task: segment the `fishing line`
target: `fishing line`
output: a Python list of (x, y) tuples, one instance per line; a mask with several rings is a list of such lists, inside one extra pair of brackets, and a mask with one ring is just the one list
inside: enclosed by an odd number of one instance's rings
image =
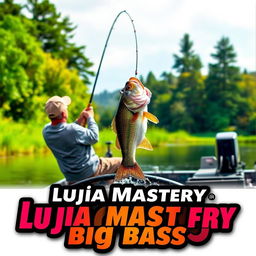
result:
[(114, 26), (121, 14), (126, 14), (131, 22), (133, 29), (135, 41), (136, 47), (136, 52), (135, 69), (135, 77), (137, 76), (138, 60), (138, 49), (137, 36), (135, 26), (133, 20), (129, 14), (125, 9), (118, 14), (113, 22), (107, 37), (103, 51), (101, 57), (100, 61), (96, 75), (92, 91), (89, 102), (88, 107), (91, 105), (93, 99), (94, 93), (96, 86), (102, 63), (109, 40)]

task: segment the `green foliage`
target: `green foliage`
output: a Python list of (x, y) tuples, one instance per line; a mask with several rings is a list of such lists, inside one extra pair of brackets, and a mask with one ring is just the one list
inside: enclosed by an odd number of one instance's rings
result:
[(4, 155), (25, 154), (35, 153), (40, 152), (40, 153), (48, 151), (47, 150), (45, 143), (42, 136), (42, 126), (35, 123), (30, 123), (26, 124), (19, 122), (15, 122), (10, 119), (1, 119), (0, 124), (0, 156)]
[[(37, 123), (31, 123), (27, 124), (14, 122), (12, 120), (2, 119), (0, 122), (0, 156), (8, 155), (21, 154), (44, 153), (48, 153), (49, 151), (42, 137), (42, 125)], [(191, 135), (184, 131), (169, 132), (164, 129), (156, 127), (152, 127), (148, 129), (146, 136), (154, 147), (164, 146), (172, 144), (180, 144), (213, 145), (215, 142), (215, 134), (209, 134)], [(94, 145), (95, 150), (103, 156), (106, 151), (106, 141), (110, 141), (114, 144), (116, 137), (115, 133), (110, 129), (104, 129), (100, 131), (100, 139), (98, 143)], [(256, 143), (256, 136), (239, 136), (239, 143)], [(121, 152), (113, 145), (111, 148), (115, 156), (121, 156)]]
[[(160, 101), (162, 100), (157, 97), (162, 97), (162, 94), (172, 94), (173, 85), (172, 84), (174, 77), (171, 73), (164, 72), (161, 76), (162, 79), (158, 80), (156, 78), (153, 72), (149, 72), (146, 79), (142, 77), (140, 77), (142, 83), (146, 85), (148, 89), (152, 92), (151, 102), (149, 106), (149, 111), (155, 113), (157, 111), (158, 107), (158, 103), (162, 105)], [(162, 107), (163, 106), (159, 107), (162, 108)], [(166, 97), (165, 100), (166, 102)]]
[(84, 54), (85, 46), (77, 46), (72, 40), (76, 28), (72, 23), (68, 17), (62, 17), (60, 13), (56, 9), (55, 5), (48, 0), (27, 0), (27, 3), (23, 5), (14, 3), (14, 0), (4, 0), (4, 2), (0, 3), (0, 21), (4, 19), (6, 15), (12, 15), (20, 18), (31, 36), (35, 37), (41, 44), (44, 51), (51, 53), (54, 58), (60, 58), (66, 60), (68, 69), (75, 69), (82, 78), (85, 83), (89, 84), (89, 76), (93, 75), (93, 72), (89, 70), (92, 64)]
[(104, 90), (104, 91), (94, 96), (94, 100), (98, 107), (97, 112), (98, 112), (100, 117), (99, 124), (100, 128), (109, 128), (110, 126), (116, 111), (116, 109), (119, 103), (120, 95), (119, 90), (111, 92), (109, 92), (106, 90)]
[(170, 107), (169, 105), (172, 97), (170, 93), (165, 93), (161, 94), (158, 94), (153, 104), (153, 109), (155, 109), (151, 112), (154, 112), (157, 116), (160, 121), (161, 119), (161, 127), (168, 129), (171, 127), (169, 127), (170, 119), (170, 115), (168, 115), (166, 114), (169, 109), (170, 111)]
[(69, 116), (70, 120), (75, 120), (80, 113), (82, 109), (86, 106), (86, 104), (89, 100), (88, 88), (81, 79), (78, 74), (77, 70), (69, 70), (67, 67), (67, 61), (60, 59), (55, 59), (49, 53), (44, 55), (44, 63), (42, 66), (44, 81), (44, 88), (43, 93), (46, 95), (59, 95), (61, 96), (68, 95), (71, 97), (72, 103), (69, 108)]
[(92, 64), (89, 60), (84, 54), (85, 46), (77, 46), (71, 42), (75, 28), (76, 28), (69, 19), (68, 17), (61, 17), (61, 14), (57, 11), (55, 6), (48, 0), (27, 0), (26, 8), (32, 16), (31, 20), (35, 23), (35, 29), (31, 30), (32, 35), (36, 37), (40, 41), (45, 52), (50, 52), (55, 58), (59, 58), (67, 60), (67, 67), (71, 69), (76, 69), (81, 77), (83, 77), (85, 83), (89, 83), (89, 79), (88, 75), (92, 75), (94, 73), (88, 70), (92, 65)]
[(0, 62), (0, 105), (4, 110), (4, 115), (12, 117), (16, 120), (19, 119), (30, 119), (32, 112), (33, 112), (32, 99), (35, 95), (36, 90), (40, 87), (40, 70), (39, 68), (43, 60), (43, 52), (40, 47), (40, 44), (29, 34), (19, 18), (8, 15), (7, 14), (1, 22), (0, 20), (0, 49), (1, 53)]
[(111, 123), (113, 119), (114, 115), (114, 111), (110, 109), (104, 109), (104, 110), (99, 112), (101, 113), (100, 116), (100, 121), (99, 125), (102, 129), (103, 127), (105, 128), (109, 128), (111, 125)]
[(170, 103), (171, 107), (171, 117), (170, 127), (176, 127), (173, 129), (185, 129), (191, 132), (197, 132), (202, 130), (204, 122), (203, 122), (201, 113), (204, 103), (204, 80), (200, 72), (202, 64), (198, 55), (196, 55), (192, 49), (193, 43), (190, 39), (189, 35), (185, 34), (180, 43), (180, 48), (181, 56), (174, 55), (174, 63), (173, 67), (179, 74), (178, 78), (177, 85), (173, 93), (173, 98)]
[[(236, 125), (236, 119), (239, 112), (240, 106), (245, 104), (245, 99), (241, 97), (240, 87), (239, 89), (238, 83), (241, 79), (241, 75), (238, 67), (234, 66), (236, 54), (233, 47), (230, 43), (228, 38), (222, 37), (215, 47), (216, 51), (212, 56), (217, 63), (209, 64), (209, 74), (206, 80), (206, 100), (208, 105), (211, 104), (215, 108), (208, 108), (209, 111), (206, 112), (208, 123), (207, 129), (211, 128), (217, 131), (226, 127)], [(220, 120), (219, 121), (215, 118), (219, 116)]]
[(243, 104), (240, 104), (240, 106), (238, 114), (236, 119), (236, 123), (238, 128), (245, 131), (250, 134), (256, 134), (256, 100), (255, 102), (256, 96), (256, 75), (244, 74), (241, 76), (242, 79), (238, 84), (240, 90), (240, 94), (243, 100)]
[(247, 127), (247, 132), (250, 134), (256, 135), (256, 113), (253, 113), (249, 118), (248, 129)]
[(173, 117), (173, 124), (170, 125), (178, 126), (178, 129), (185, 129), (191, 132), (197, 132), (202, 130), (203, 122), (201, 113), (204, 106), (204, 80), (200, 72), (196, 71), (192, 72), (182, 72), (178, 78), (177, 87), (174, 92), (174, 96), (170, 106), (172, 110), (171, 114)]
[(209, 65), (209, 74), (205, 77), (201, 74), (200, 70), (202, 66), (199, 56), (195, 54), (192, 48), (193, 44), (188, 34), (185, 34), (180, 43), (180, 55), (175, 54), (173, 67), (178, 73), (178, 77), (173, 76), (172, 73), (164, 72), (158, 80), (153, 72), (149, 72), (146, 78), (141, 77), (142, 82), (151, 90), (152, 94), (151, 102), (149, 106), (149, 111), (155, 114), (161, 122), (157, 125), (170, 131), (185, 130), (192, 133), (228, 131), (236, 131), (249, 134), (256, 134), (255, 118), (256, 108), (256, 77), (254, 73), (245, 72), (241, 74), (238, 67), (234, 65), (236, 61), (236, 53), (228, 38), (222, 37), (215, 47), (216, 52), (211, 55), (216, 62)]
[(192, 50), (193, 42), (191, 41), (190, 40), (189, 34), (185, 34), (180, 43), (180, 50), (181, 56), (174, 54), (174, 63), (173, 68), (177, 70), (179, 73), (190, 72), (198, 71), (201, 69), (202, 65), (202, 64), (198, 55), (194, 54), (194, 51)]
[(118, 90), (111, 92), (106, 91), (108, 90), (104, 90), (104, 91), (98, 94), (95, 94), (94, 99), (98, 106), (103, 106), (113, 109), (111, 108), (116, 108), (116, 107), (118, 104), (120, 97), (120, 91)]
[(5, 0), (2, 2), (0, 2), (0, 20), (3, 20), (6, 15), (20, 16), (21, 14), (22, 6), (14, 3), (14, 0)]
[[(85, 103), (88, 98), (87, 88), (79, 77), (77, 69), (68, 69), (66, 60), (53, 58), (50, 53), (44, 53), (39, 43), (29, 32), (26, 26), (19, 17), (15, 17), (7, 14), (0, 23), (0, 49), (1, 53), (0, 62), (0, 106), (2, 109), (2, 114), (6, 117), (10, 117), (16, 120), (35, 120), (41, 123), (46, 120), (46, 116), (43, 111), (45, 102), (50, 96), (57, 95), (63, 96), (70, 95), (74, 103), (70, 106), (70, 117), (75, 118), (85, 106)], [(30, 27), (34, 26), (30, 23)], [(30, 22), (27, 19), (27, 24)]]
[[(75, 27), (67, 17), (63, 18), (52, 3), (48, 0), (28, 0), (25, 6), (16, 3), (12, 0), (4, 0), (0, 5), (0, 148), (1, 154), (28, 153), (46, 150), (41, 135), (42, 124), (48, 121), (44, 111), (44, 105), (47, 99), (54, 95), (69, 95), (73, 99), (69, 111), (69, 121), (74, 121), (88, 101), (88, 88), (85, 83), (89, 79), (91, 63), (83, 53), (85, 48), (71, 43)], [(236, 64), (236, 53), (228, 38), (224, 37), (219, 40), (215, 47), (215, 52), (211, 55), (214, 60), (209, 66), (209, 74), (204, 77), (201, 73), (202, 64), (199, 56), (193, 51), (193, 43), (186, 33), (181, 40), (179, 54), (173, 54), (174, 60), (173, 68), (178, 75), (174, 76), (171, 71), (165, 72), (158, 78), (150, 71), (145, 78), (141, 77), (141, 81), (151, 90), (152, 94), (149, 110), (159, 118), (160, 123), (149, 130), (147, 134), (153, 145), (157, 146), (168, 143), (205, 143), (209, 138), (198, 139), (198, 137), (188, 135), (188, 133), (214, 132), (223, 130), (233, 130), (248, 134), (256, 134), (256, 74), (245, 71), (242, 75)], [(96, 119), (100, 120), (99, 124), (100, 128), (109, 127), (118, 105), (119, 91), (111, 93), (105, 91), (94, 98), (97, 104), (96, 111)], [(105, 141), (110, 140), (115, 141), (115, 134), (109, 129), (104, 129), (100, 135), (101, 141), (96, 147), (105, 148)], [(255, 141), (254, 136), (250, 136), (250, 141)]]

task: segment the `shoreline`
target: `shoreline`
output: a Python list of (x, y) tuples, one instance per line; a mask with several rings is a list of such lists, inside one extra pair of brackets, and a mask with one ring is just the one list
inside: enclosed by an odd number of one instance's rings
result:
[[(41, 135), (42, 134), (34, 133), (31, 137), (30, 134), (24, 134), (18, 138), (16, 136), (12, 136), (8, 138), (8, 142), (2, 138), (6, 135), (2, 134), (1, 136), (0, 141), (0, 158), (20, 156), (24, 156), (35, 155), (39, 154), (42, 155), (49, 154), (50, 151), (45, 144)], [(183, 131), (171, 132), (158, 128), (152, 128), (147, 130), (147, 137), (151, 143), (154, 148), (175, 146), (186, 145), (196, 145), (200, 146), (204, 145), (215, 146), (215, 137), (207, 137), (203, 135), (197, 135), (189, 134)], [(94, 145), (95, 151), (106, 151), (106, 142), (111, 140), (112, 144), (111, 149), (115, 151), (115, 139), (116, 135), (114, 133), (111, 129), (105, 129), (100, 131), (100, 138), (99, 142)], [(256, 145), (256, 136), (238, 136), (239, 145)], [(23, 140), (26, 143), (22, 143)]]
[[(43, 124), (39, 123), (22, 123), (16, 122), (6, 119), (2, 119), (0, 125), (0, 157), (23, 155), (27, 155), (46, 154), (50, 152), (45, 143), (42, 134)], [(167, 130), (151, 125), (148, 129), (146, 135), (154, 148), (163, 147), (174, 145), (215, 145), (215, 133), (190, 134), (185, 131), (168, 132)], [(111, 128), (100, 129), (100, 138), (98, 143), (94, 145), (96, 151), (106, 151), (106, 142), (111, 140), (112, 144), (111, 149), (114, 150), (114, 146), (116, 139), (116, 135)], [(247, 136), (238, 134), (239, 145), (248, 144), (256, 145), (256, 135), (249, 135)]]

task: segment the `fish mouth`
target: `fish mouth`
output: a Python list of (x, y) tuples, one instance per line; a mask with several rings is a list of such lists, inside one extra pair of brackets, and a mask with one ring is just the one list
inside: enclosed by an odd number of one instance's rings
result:
[(129, 80), (129, 82), (135, 84), (133, 85), (137, 86), (139, 85), (142, 89), (146, 88), (144, 86), (139, 79), (135, 77), (131, 77)]
[[(134, 77), (131, 77), (126, 83), (121, 93), (128, 92), (130, 92), (137, 88), (137, 90), (142, 90), (144, 91), (146, 89), (140, 81), (140, 80)], [(130, 93), (128, 93), (129, 96)]]

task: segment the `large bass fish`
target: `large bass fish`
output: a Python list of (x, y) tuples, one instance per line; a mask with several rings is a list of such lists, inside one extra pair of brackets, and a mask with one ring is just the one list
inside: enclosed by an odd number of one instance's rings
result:
[(147, 119), (154, 123), (159, 123), (158, 119), (152, 114), (147, 111), (147, 106), (150, 102), (151, 94), (150, 90), (145, 87), (140, 81), (140, 80), (132, 76), (121, 91), (122, 96), (121, 97), (118, 109), (114, 119), (112, 123), (112, 128), (117, 135), (116, 142), (117, 149), (121, 149), (122, 155), (122, 163), (116, 173), (115, 181), (119, 181), (130, 176), (140, 179), (145, 180), (145, 177), (142, 170), (137, 163), (135, 157), (137, 147), (138, 148), (142, 148), (148, 150), (153, 150), (152, 146), (148, 140), (145, 136), (147, 128)]

